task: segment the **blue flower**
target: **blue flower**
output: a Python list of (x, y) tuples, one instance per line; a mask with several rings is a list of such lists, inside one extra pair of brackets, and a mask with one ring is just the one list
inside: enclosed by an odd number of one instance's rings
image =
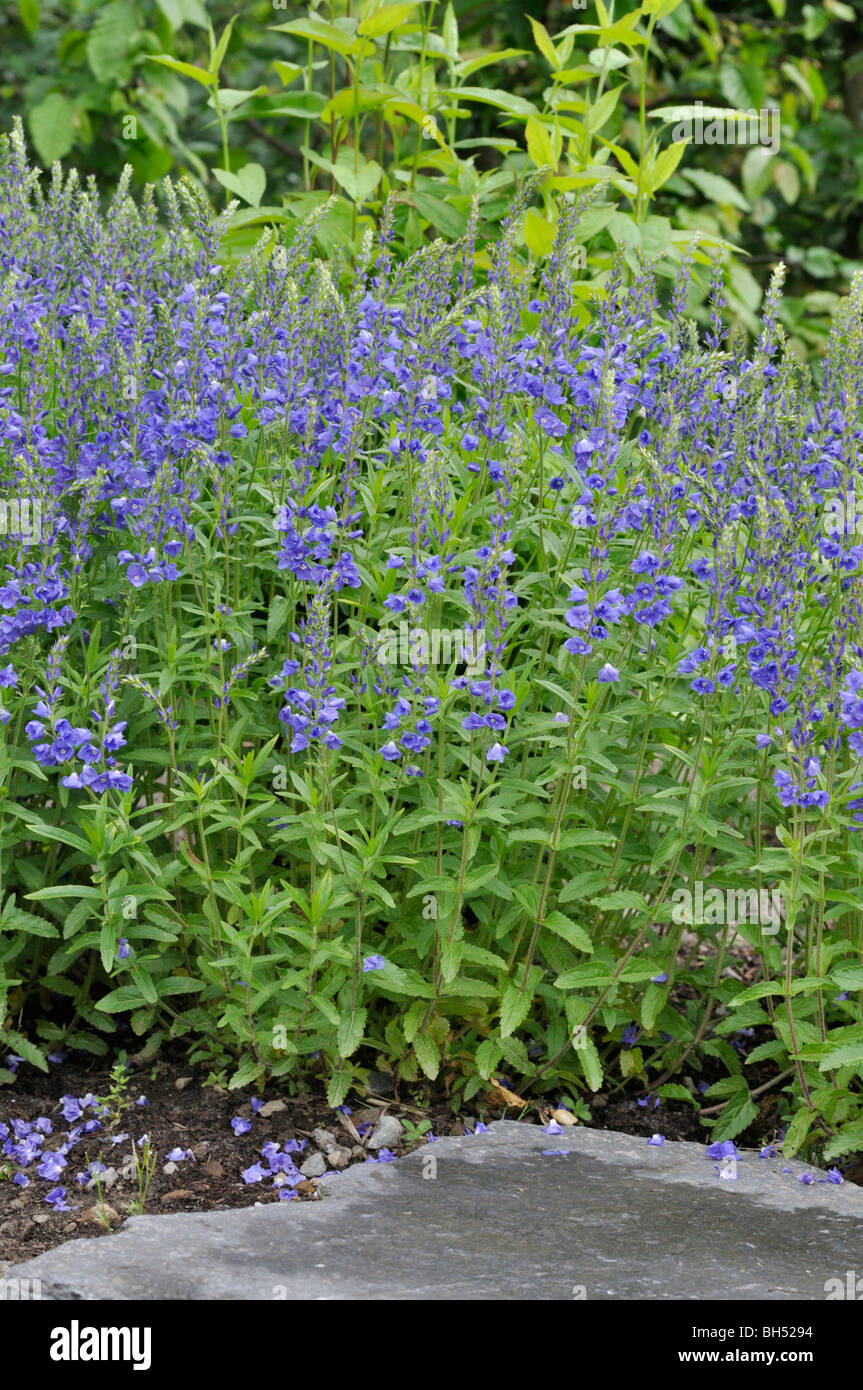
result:
[(45, 1196), (44, 1201), (52, 1206), (55, 1211), (67, 1211), (74, 1210), (65, 1201), (67, 1193), (65, 1188), (59, 1185)]
[(740, 1157), (733, 1142), (729, 1141), (715, 1142), (706, 1148), (706, 1155), (711, 1158), (731, 1157), (735, 1158)]

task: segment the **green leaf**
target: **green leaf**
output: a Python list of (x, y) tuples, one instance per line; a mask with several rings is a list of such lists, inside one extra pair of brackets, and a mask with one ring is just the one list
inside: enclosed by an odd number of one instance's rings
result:
[(112, 1013), (124, 1012), (139, 1007), (146, 1002), (139, 988), (134, 985), (124, 985), (108, 993), (96, 1002), (95, 1008), (101, 1012)]
[(786, 204), (792, 204), (796, 202), (800, 193), (800, 177), (796, 167), (788, 161), (783, 159), (776, 159), (773, 164), (773, 179), (780, 191)]
[(412, 13), (417, 7), (417, 3), (391, 3), (374, 10), (368, 17), (361, 20), (358, 26), (358, 34), (369, 37), (378, 37), (388, 33), (404, 24)]
[(420, 1034), (414, 1040), (413, 1047), (414, 1053), (423, 1072), (430, 1080), (436, 1080), (440, 1067), (440, 1053), (434, 1041), (426, 1034)]
[(205, 86), (215, 86), (218, 81), (217, 77), (205, 70), (190, 64), (175, 59), (167, 55), (154, 55), (148, 57), (148, 61), (155, 62), (171, 70), (196, 81)]
[(647, 909), (647, 902), (641, 894), (632, 890), (622, 889), (592, 900), (592, 905), (605, 912), (610, 911), (636, 910), (643, 911)]
[(231, 38), (235, 16), (232, 17), (226, 25), (217, 44), (212, 45), (212, 35), (211, 40), (212, 50), (208, 64), (208, 71), (217, 78)]
[(863, 990), (863, 964), (855, 963), (851, 964), (840, 964), (830, 971), (830, 983), (843, 991), (852, 991)]
[(352, 1081), (352, 1073), (350, 1067), (346, 1068), (342, 1059), (331, 1076), (327, 1088), (327, 1101), (329, 1106), (334, 1108), (342, 1103), (350, 1088)]
[(213, 174), (220, 184), (252, 206), (259, 207), (266, 187), (266, 175), (262, 166), (256, 163), (245, 164), (235, 175), (219, 168), (213, 168)]
[(631, 246), (639, 250), (641, 244), (641, 239), (639, 227), (634, 218), (628, 214), (616, 210), (609, 219), (607, 225), (608, 231), (616, 245)]
[(269, 27), (275, 31), (289, 33), (301, 38), (309, 39), (344, 56), (367, 50), (369, 45), (360, 43), (350, 34), (335, 25), (313, 17), (309, 17)]
[(726, 205), (734, 207), (748, 213), (751, 209), (749, 202), (739, 190), (723, 176), (699, 169), (685, 169), (682, 175), (708, 199), (720, 206)]
[(550, 254), (554, 246), (556, 235), (555, 226), (549, 222), (537, 208), (528, 208), (524, 216), (523, 225), (524, 240), (532, 255), (542, 258)]
[(68, 897), (83, 898), (100, 901), (101, 895), (98, 889), (90, 885), (82, 885), (69, 884), (65, 885), (52, 885), (32, 892), (25, 895), (28, 900), (47, 900), (60, 899)]
[(723, 1109), (712, 1132), (712, 1136), (715, 1141), (731, 1140), (744, 1131), (758, 1117), (758, 1105), (750, 1099), (748, 1088), (745, 1084), (732, 1096)]
[(652, 215), (645, 219), (640, 225), (642, 252), (646, 258), (657, 258), (667, 253), (672, 245), (672, 225), (668, 218)]
[(641, 1006), (641, 1025), (648, 1034), (652, 1033), (659, 1013), (664, 1005), (668, 995), (669, 989), (668, 985), (662, 985), (651, 982), (645, 991)]
[(205, 987), (205, 981), (183, 976), (171, 976), (158, 981), (157, 991), (160, 998), (182, 994), (197, 993)]
[(560, 62), (556, 50), (544, 25), (528, 13), (527, 17), (531, 25), (535, 44), (555, 72), (560, 68)]
[(813, 1123), (817, 1117), (813, 1110), (804, 1108), (797, 1111), (788, 1127), (782, 1145), (782, 1154), (784, 1158), (793, 1157), (799, 1150), (804, 1142)]
[(449, 203), (427, 193), (416, 191), (411, 195), (414, 204), (422, 217), (432, 223), (436, 230), (449, 240), (456, 240), (465, 232), (467, 224), (467, 218)]
[(684, 103), (678, 106), (657, 106), (656, 111), (648, 111), (647, 115), (653, 121), (663, 121), (666, 125), (671, 121), (709, 121), (724, 120), (729, 116), (743, 115), (743, 112), (738, 112), (727, 106), (702, 106), (688, 105)]
[(662, 1100), (678, 1100), (686, 1102), (697, 1107), (698, 1103), (685, 1086), (677, 1083), (668, 1083), (658, 1088), (656, 1093)]
[(747, 198), (754, 199), (764, 194), (770, 185), (771, 177), (771, 165), (775, 155), (767, 148), (759, 145), (752, 148), (748, 151), (743, 161), (741, 173), (744, 192)]
[(759, 112), (766, 102), (766, 79), (764, 67), (751, 64), (741, 64), (736, 60), (732, 62), (722, 62), (719, 72), (719, 85), (723, 95), (731, 107), (742, 110), (754, 109)]
[(447, 96), (456, 99), (460, 102), (466, 100), (489, 104), (516, 115), (525, 117), (538, 114), (535, 105), (523, 98), (499, 89), (476, 87), (460, 87), (446, 92)]
[(18, 0), (18, 9), (20, 18), (22, 23), (29, 33), (33, 34), (38, 27), (40, 20), (40, 8), (37, 0)]
[(863, 1149), (863, 1116), (847, 1124), (843, 1125), (838, 1134), (829, 1140), (824, 1149), (824, 1161), (830, 1161), (850, 1152), (856, 1152)]
[(842, 1066), (863, 1066), (863, 1042), (845, 1044), (835, 1048), (818, 1064), (821, 1071), (832, 1070)]
[(736, 1009), (752, 1001), (771, 996), (785, 996), (785, 987), (782, 983), (767, 981), (760, 981), (746, 988), (729, 1001), (729, 1007)]
[(362, 203), (368, 200), (376, 189), (383, 175), (383, 169), (376, 161), (360, 159), (358, 170), (354, 170), (353, 153), (349, 151), (340, 154), (339, 161), (335, 164), (318, 154), (305, 144), (300, 150), (310, 161), (331, 174), (355, 202)]
[(288, 86), (303, 72), (303, 68), (297, 64), (285, 62), (281, 60), (273, 60), (273, 67), (278, 75), (283, 86)]
[[(476, 57), (459, 63), (456, 68), (456, 72), (459, 79), (465, 79), (480, 70), (488, 66), (503, 62), (511, 58), (523, 56), (528, 51), (509, 48), (505, 48), (495, 51), (487, 51)], [(447, 93), (451, 96), (457, 96), (458, 90)], [(485, 141), (478, 142), (484, 145)]]
[(525, 989), (511, 981), (506, 987), (503, 996), (500, 1015), (500, 1032), (502, 1037), (506, 1037), (513, 1033), (523, 1023), (529, 1012), (533, 1001), (534, 993), (530, 981)]
[(530, 116), (526, 123), (526, 141), (528, 153), (534, 164), (538, 167), (550, 166), (553, 170), (558, 167), (550, 134), (544, 125), (534, 116)]
[(202, 28), (207, 28), (208, 23), (206, 14), (199, 0), (157, 0), (158, 6), (167, 19), (173, 30), (181, 28), (184, 23), (194, 24)]
[(15, 906), (6, 908), (0, 921), (0, 930), (7, 931), (18, 931), (46, 938), (54, 938), (59, 936), (59, 930), (51, 923), (45, 919)]
[(601, 130), (614, 113), (623, 90), (622, 86), (611, 88), (604, 92), (598, 100), (590, 105), (585, 117), (585, 124), (588, 131), (593, 134)]
[(42, 1051), (19, 1033), (13, 1030), (6, 1030), (3, 1035), (4, 1039), (4, 1047), (8, 1046), (13, 1052), (18, 1054), (31, 1064), (35, 1066), (40, 1070), (47, 1073), (49, 1069), (46, 1058)]
[(118, 80), (130, 41), (138, 26), (133, 8), (124, 0), (115, 0), (112, 4), (101, 8), (87, 41), (86, 48), (87, 61), (92, 72), (99, 82)]
[(355, 1009), (353, 1013), (345, 1012), (339, 1025), (337, 1039), (338, 1054), (343, 1058), (348, 1058), (357, 1050), (362, 1041), (366, 1023), (367, 1011), (364, 1005)]
[(49, 166), (56, 160), (61, 159), (71, 150), (75, 137), (76, 108), (67, 98), (58, 93), (51, 93), (29, 111), (28, 122), (36, 153), (43, 164)]
[(666, 148), (658, 155), (649, 176), (649, 191), (652, 193), (658, 190), (673, 175), (679, 164), (687, 144), (687, 141), (677, 141)]
[(575, 1051), (589, 1087), (595, 1093), (601, 1089), (603, 1081), (603, 1070), (600, 1058), (595, 1045), (591, 1039), (585, 1037), (580, 1039)]
[(266, 87), (261, 86), (254, 89), (217, 88), (210, 93), (207, 104), (210, 109), (216, 110), (216, 100), (223, 113), (236, 120), (235, 112), (239, 111), (239, 107), (267, 92)]
[(279, 634), (285, 629), (288, 615), (293, 610), (289, 599), (277, 594), (272, 601), (268, 615), (266, 635), (267, 643), (272, 643)]
[(442, 24), (442, 36), (449, 52), (457, 58), (459, 51), (459, 33), (457, 20), (451, 0), (448, 1)]
[(106, 973), (110, 973), (116, 959), (117, 951), (117, 945), (120, 933), (119, 924), (108, 919), (102, 922), (100, 933), (100, 954), (102, 966)]
[(591, 955), (594, 949), (592, 940), (586, 930), (559, 911), (553, 911), (548, 914), (543, 924), (544, 928), (548, 929), (577, 949)]
[(563, 990), (583, 988), (604, 987), (612, 981), (612, 970), (610, 966), (605, 966), (597, 962), (575, 967), (556, 978), (554, 982), (555, 988)]
[(502, 1055), (502, 1047), (496, 1039), (488, 1038), (483, 1041), (477, 1049), (475, 1057), (476, 1065), (479, 1075), (488, 1080), (496, 1069)]

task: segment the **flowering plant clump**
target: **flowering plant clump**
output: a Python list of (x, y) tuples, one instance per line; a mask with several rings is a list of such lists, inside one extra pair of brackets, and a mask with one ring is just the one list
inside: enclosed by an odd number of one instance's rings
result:
[[(0, 595), (0, 906), (3, 1040), (12, 1055), (43, 1066), (46, 1047), (105, 1053), (120, 1028), (152, 1040), (181, 1039), (231, 1087), (311, 1073), (324, 1076), (332, 1106), (379, 1056), (407, 1083), (440, 1079), (464, 1101), (489, 1087), (504, 1062), (520, 1095), (590, 1092), (631, 1079), (656, 1097), (703, 1104), (717, 1143), (743, 1133), (758, 1113), (751, 1078), (782, 1095), (786, 1154), (808, 1144), (831, 1159), (863, 1146), (863, 917), (860, 906), (863, 732), (863, 554), (847, 504), (858, 488), (863, 392), (863, 282), (839, 308), (817, 389), (783, 342), (777, 271), (754, 345), (726, 334), (718, 274), (702, 331), (684, 317), (688, 276), (711, 272), (707, 255), (690, 254), (671, 293), (645, 268), (633, 277), (622, 256), (587, 304), (576, 249), (581, 205), (563, 204), (553, 251), (537, 265), (517, 254), (516, 231), (532, 196), (530, 182), (476, 271), (471, 237), (394, 259), (390, 208), (350, 262), (318, 259), (312, 218), (233, 263), (221, 254), (223, 228), (190, 185), (168, 183), (136, 205), (122, 183), (104, 216), (93, 193), (56, 167), (46, 187), (28, 166), (19, 130), (0, 157), (0, 439), (3, 495), (40, 516), (39, 534), (4, 517)], [(272, 1152), (245, 1180), (291, 1170)]]

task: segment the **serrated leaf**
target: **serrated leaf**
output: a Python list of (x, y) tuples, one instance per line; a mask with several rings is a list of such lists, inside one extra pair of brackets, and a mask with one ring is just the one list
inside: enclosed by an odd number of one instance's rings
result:
[(440, 1067), (440, 1054), (436, 1044), (426, 1033), (418, 1036), (414, 1039), (413, 1047), (414, 1053), (423, 1072), (430, 1080), (436, 1080)]
[(657, 1089), (656, 1093), (662, 1100), (678, 1100), (686, 1102), (697, 1107), (698, 1103), (685, 1086), (677, 1083), (667, 1083)]
[(819, 1070), (823, 1071), (835, 1069), (844, 1066), (863, 1066), (863, 1042), (850, 1043), (834, 1048), (819, 1064)]
[(797, 1111), (788, 1127), (782, 1143), (782, 1151), (783, 1157), (789, 1158), (794, 1156), (802, 1146), (817, 1115), (813, 1111), (805, 1108)]
[(6, 1030), (4, 1034), (4, 1046), (8, 1045), (11, 1051), (21, 1056), (26, 1061), (35, 1066), (40, 1070), (47, 1073), (49, 1069), (46, 1057), (40, 1049), (15, 1030)]
[(858, 1118), (842, 1127), (837, 1135), (830, 1139), (824, 1149), (824, 1159), (828, 1161), (842, 1156), (847, 1153), (863, 1150), (863, 1118)]
[(579, 1044), (575, 1050), (586, 1081), (593, 1092), (597, 1092), (601, 1089), (603, 1081), (603, 1070), (600, 1058), (595, 1045), (588, 1037), (580, 1038)]
[(593, 943), (586, 929), (573, 921), (564, 914), (558, 911), (553, 911), (548, 914), (542, 926), (551, 931), (577, 949), (589, 954), (593, 953)]
[(107, 1013), (116, 1013), (128, 1011), (147, 1003), (138, 987), (134, 985), (125, 985), (111, 991), (96, 1002), (95, 1007), (99, 1011)]
[(852, 964), (840, 964), (830, 971), (829, 982), (843, 991), (852, 991), (863, 990), (863, 964), (854, 963)]
[(500, 1030), (501, 1036), (505, 1037), (513, 1033), (524, 1021), (530, 1011), (534, 996), (534, 992), (530, 983), (524, 988), (511, 981), (506, 987), (502, 999), (500, 1015)]
[(342, 1103), (350, 1088), (352, 1077), (351, 1067), (345, 1067), (344, 1062), (340, 1061), (330, 1078), (327, 1088), (327, 1100), (330, 1107), (335, 1108)]
[(604, 911), (617, 911), (634, 910), (643, 911), (647, 909), (647, 903), (642, 895), (632, 890), (623, 889), (592, 900), (592, 905)]
[(748, 1088), (744, 1086), (726, 1103), (712, 1131), (712, 1137), (716, 1142), (734, 1138), (745, 1130), (758, 1117), (758, 1105), (750, 1099)]
[(352, 1013), (346, 1012), (343, 1016), (338, 1028), (337, 1043), (338, 1053), (343, 1058), (349, 1058), (361, 1044), (366, 1024), (367, 1012), (365, 1006), (359, 1006)]

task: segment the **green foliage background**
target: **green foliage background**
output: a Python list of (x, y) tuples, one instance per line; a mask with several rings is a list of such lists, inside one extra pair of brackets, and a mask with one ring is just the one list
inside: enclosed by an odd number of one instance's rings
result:
[[(87, 0), (16, 0), (1, 15), (3, 128), (19, 113), (42, 164), (67, 158), (106, 189), (129, 162), (139, 184), (182, 170), (197, 180), (217, 205), (228, 193), (241, 199), (237, 241), (244, 250), (266, 221), (304, 215), (330, 190), (340, 195), (321, 237), (349, 251), (392, 187), (402, 187), (406, 207), (396, 230), (404, 252), (435, 235), (461, 235), (475, 194), (487, 235), (509, 206), (519, 181), (536, 163), (554, 163), (545, 216), (526, 228), (533, 254), (548, 254), (553, 234), (553, 194), (561, 186), (602, 185), (590, 263), (601, 279), (616, 244), (663, 256), (696, 231), (722, 249), (731, 310), (752, 332), (771, 264), (782, 258), (791, 271), (782, 313), (798, 353), (820, 355), (830, 314), (861, 259), (863, 184), (863, 40), (857, 14), (844, 0), (771, 0), (742, 9), (726, 0), (586, 0), (569, 5), (516, 0), (500, 7), (483, 0), (387, 5), (328, 0), (304, 6), (287, 0)], [(679, 163), (655, 164), (671, 143), (671, 125), (651, 120), (651, 111), (698, 102), (724, 108), (781, 110), (780, 150), (740, 146), (690, 146)], [(637, 194), (626, 191), (634, 167), (643, 171)], [(208, 24), (223, 41), (215, 55), (209, 43)], [(427, 134), (430, 115), (441, 133), (440, 143)], [(183, 63), (203, 71), (205, 81), (174, 65)]]

